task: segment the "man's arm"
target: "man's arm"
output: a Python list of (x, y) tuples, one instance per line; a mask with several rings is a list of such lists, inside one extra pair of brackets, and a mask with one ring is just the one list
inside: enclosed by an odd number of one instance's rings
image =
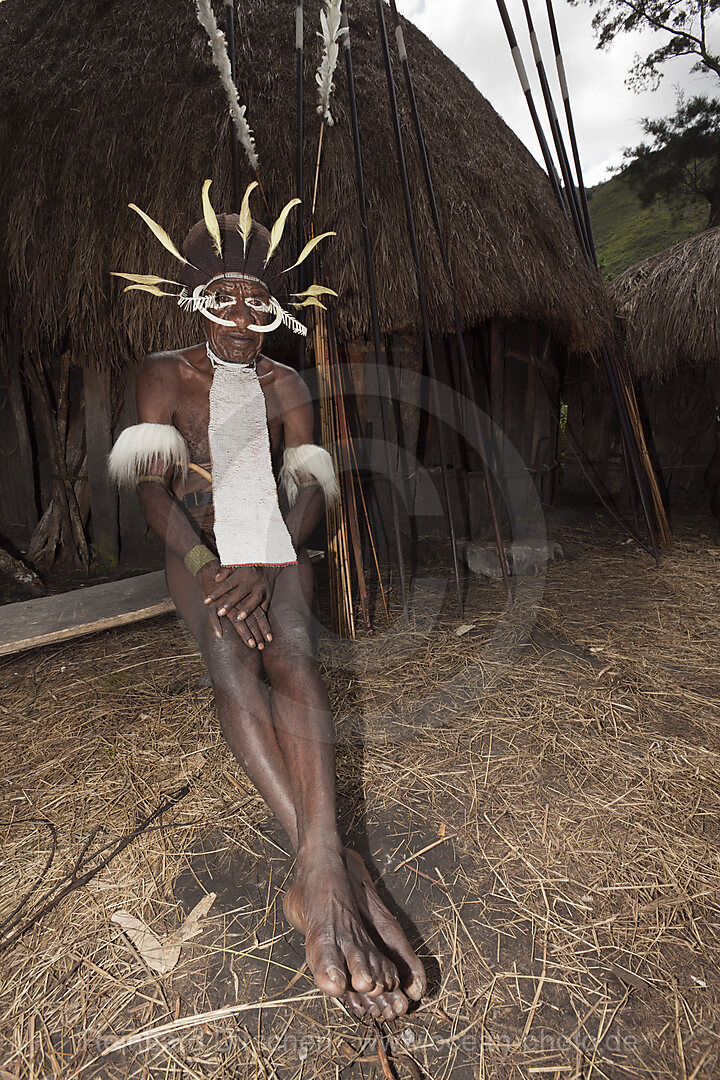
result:
[[(292, 504), (284, 517), (296, 550), (306, 543), (321, 520), (324, 504), (323, 491), (315, 475), (301, 465), (293, 470), (294, 499), (289, 500)], [(293, 373), (294, 377), (290, 379), (283, 411), (284, 429), (284, 465), (281, 474), (281, 485), (287, 476), (288, 462), (292, 455), (287, 453), (301, 447), (311, 447), (314, 442), (314, 412), (309, 392), (301, 377)], [(325, 453), (318, 447), (319, 453)]]
[[(184, 561), (189, 570), (196, 576), (205, 596), (211, 590), (220, 569), (219, 560), (205, 547), (195, 526), (168, 488), (174, 471), (174, 464), (165, 470), (161, 461), (157, 460), (148, 464), (138, 481), (137, 490), (140, 503), (148, 525), (164, 544)], [(136, 393), (139, 423), (172, 425), (172, 410), (174, 382), (167, 357), (151, 356), (145, 359), (138, 374)], [(221, 636), (222, 630), (215, 608), (209, 608), (209, 615), (215, 635)]]

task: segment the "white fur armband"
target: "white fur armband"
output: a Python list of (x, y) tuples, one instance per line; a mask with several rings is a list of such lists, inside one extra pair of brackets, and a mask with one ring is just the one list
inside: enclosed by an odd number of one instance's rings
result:
[(284, 452), (283, 463), (280, 473), (280, 485), (286, 494), (290, 507), (296, 502), (300, 485), (308, 481), (318, 484), (322, 489), (326, 501), (330, 502), (335, 500), (339, 493), (338, 484), (331, 455), (322, 447), (312, 444), (306, 444), (300, 446), (287, 448)]
[(150, 423), (140, 423), (124, 430), (118, 438), (108, 458), (108, 470), (111, 477), (118, 485), (135, 483), (139, 477), (152, 469), (162, 468), (163, 472), (175, 465), (185, 477), (189, 463), (189, 452), (186, 441), (177, 429), (172, 424)]

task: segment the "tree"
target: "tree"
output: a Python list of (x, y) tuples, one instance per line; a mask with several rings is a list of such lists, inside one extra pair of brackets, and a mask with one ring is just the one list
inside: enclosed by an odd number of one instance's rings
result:
[(683, 201), (687, 198), (705, 198), (710, 206), (709, 227), (720, 226), (720, 103), (705, 96), (695, 96), (686, 101), (680, 95), (675, 113), (667, 119), (643, 120), (644, 133), (652, 139), (651, 144), (644, 142), (633, 148), (627, 148), (624, 153), (625, 163), (620, 175), (634, 187), (644, 205), (648, 205), (658, 196), (670, 202)]
[[(705, 95), (698, 95), (687, 100), (679, 93), (674, 115), (662, 120), (642, 119), (644, 133), (652, 140), (624, 150), (624, 165), (619, 172), (638, 192), (643, 203), (648, 204), (658, 197), (675, 203), (689, 197), (706, 199), (710, 205), (709, 227), (720, 225), (720, 101)], [(663, 38), (662, 45), (643, 56), (636, 55), (627, 83), (635, 90), (658, 86), (669, 61), (682, 57), (695, 57), (694, 70), (720, 80), (720, 55), (712, 50), (708, 38), (709, 20), (720, 7), (720, 0), (584, 0), (594, 10), (593, 23), (600, 48), (605, 48), (621, 33), (650, 29)], [(576, 5), (583, 0), (569, 0)]]
[[(635, 89), (657, 86), (664, 73), (661, 68), (667, 61), (685, 56), (697, 58), (692, 70), (713, 74), (720, 79), (720, 55), (712, 51), (708, 42), (708, 25), (712, 14), (720, 8), (720, 0), (584, 0), (595, 12), (592, 23), (598, 37), (598, 48), (605, 48), (621, 33), (650, 29), (665, 38), (660, 46), (643, 57), (637, 55), (627, 83)], [(569, 0), (575, 7), (583, 0)]]

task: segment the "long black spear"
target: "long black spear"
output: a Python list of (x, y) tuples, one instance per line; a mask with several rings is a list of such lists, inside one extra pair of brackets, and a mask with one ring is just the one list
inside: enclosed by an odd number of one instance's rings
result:
[[(303, 155), (304, 133), (304, 23), (303, 0), (297, 0), (295, 21), (296, 75), (296, 195), (301, 201), (297, 209), (297, 251), (302, 251), (305, 245), (304, 199), (304, 162)], [(298, 344), (298, 370), (303, 373), (305, 365), (305, 351), (306, 341), (305, 336), (300, 334)], [(304, 264), (298, 268), (298, 279), (297, 292), (302, 292), (305, 287)]]
[[(239, 150), (237, 131), (233, 120), (231, 124), (231, 139), (232, 197), (233, 211), (239, 213), (241, 206), (241, 188)], [(225, 2), (225, 11), (226, 35), (233, 85), (237, 83), (236, 74), (235, 27), (233, 2)]]
[(589, 262), (594, 261), (591, 249), (592, 241), (587, 232), (562, 135), (533, 22), (528, 0), (522, 0), (533, 54), (535, 61), (552, 137), (560, 167), (568, 203), (576, 232), (580, 240)]
[[(597, 269), (598, 263), (587, 197), (567, 82), (552, 1), (546, 0), (546, 4), (560, 88), (563, 99), (568, 130), (576, 174), (582, 214), (591, 259)], [(655, 508), (658, 525), (663, 542), (667, 544), (671, 542), (671, 536), (664, 507), (653, 468), (648, 455), (634, 391), (626, 365), (615, 358), (613, 366), (617, 368), (617, 377), (627, 402), (632, 427), (638, 429), (637, 443), (642, 456), (643, 474), (647, 480)]]
[(525, 99), (527, 104), (546, 168), (555, 194), (563, 207), (565, 206), (564, 198), (560, 182), (535, 104), (529, 81), (522, 57), (509, 14), (504, 0), (497, 0), (497, 5), (510, 48), (512, 57)]
[(380, 401), (391, 503), (393, 527), (398, 565), (404, 620), (409, 621), (407, 590), (405, 567), (396, 491), (393, 476), (393, 468), (390, 450), (390, 435), (395, 430), (394, 419), (390, 405), (392, 392), (387, 367), (383, 362), (381, 337), (378, 314), (377, 295), (368, 218), (363, 165), (349, 27), (346, 0), (343, 1), (342, 25), (346, 32), (343, 36), (343, 49), (348, 87), (348, 93), (356, 172), (356, 180), (359, 210), (363, 233), (364, 249), (376, 367), (380, 381)]
[(451, 269), (437, 202), (424, 133), (419, 113), (402, 27), (395, 0), (390, 0), (393, 22), (417, 139), (431, 211), (440, 251), (451, 294), (457, 343), (467, 396), (470, 401), (475, 424), (476, 438), (480, 455), (491, 520), (507, 595), (509, 599), (512, 593), (509, 574), (492, 487), (492, 481), (485, 452), (489, 439), (483, 431), (465, 344), (453, 275)]
[[(656, 561), (660, 561), (659, 550), (645, 484), (645, 478), (651, 488), (658, 486), (651, 471), (652, 467), (647, 459), (641, 460), (640, 438), (633, 425), (628, 400), (631, 388), (627, 386), (627, 380), (621, 376), (607, 346), (603, 344), (601, 352), (619, 418), (623, 440), (639, 494), (647, 527)], [(538, 114), (518, 44), (504, 0), (496, 0), (518, 76), (531, 116), (548, 174), (556, 196), (564, 213), (567, 206)], [(666, 523), (659, 493), (653, 490), (652, 494), (659, 525), (662, 532)], [(586, 261), (591, 261), (585, 244), (584, 231), (579, 228), (578, 235)]]
[[(641, 500), (656, 559), (660, 561), (652, 514), (646, 503), (646, 486), (654, 505), (656, 523), (664, 543), (670, 542), (670, 533), (656, 477), (648, 455), (634, 391), (625, 360), (603, 344), (603, 358), (611, 383), (625, 440), (635, 481)], [(569, 161), (545, 71), (527, 0), (523, 0), (533, 50), (561, 165), (570, 195), (576, 229), (585, 249), (588, 263), (597, 270), (598, 262), (591, 226), (585, 221), (589, 216), (581, 169), (577, 175), (585, 202), (582, 207), (572, 177)], [(574, 154), (576, 166), (580, 166), (576, 140)]]
[(586, 191), (573, 118), (568, 87), (555, 18), (552, 0), (546, 0), (546, 4), (554, 52), (559, 83), (563, 100), (578, 184), (586, 230), (594, 249), (593, 234)]
[(398, 164), (402, 185), (410, 245), (417, 279), (418, 295), (425, 348), (430, 374), (437, 425), (442, 477), (451, 545), (459, 615), (463, 614), (463, 603), (457, 549), (457, 542), (449, 483), (447, 458), (439, 402), (433, 344), (429, 321), (425, 288), (411, 196), (394, 80), (392, 69), (382, 0), (376, 0), (376, 10), (384, 59)]

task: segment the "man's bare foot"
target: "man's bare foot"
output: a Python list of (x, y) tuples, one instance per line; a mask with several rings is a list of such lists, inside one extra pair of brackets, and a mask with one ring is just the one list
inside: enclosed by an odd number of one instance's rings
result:
[[(394, 962), (400, 977), (400, 988), (408, 998), (419, 1002), (426, 990), (427, 984), (424, 966), (414, 951), (400, 925), (379, 897), (363, 859), (356, 851), (346, 847), (345, 856), (348, 873), (358, 907), (366, 929), (379, 949)], [(369, 1012), (376, 1020), (383, 1016), (388, 1019), (401, 1014), (396, 1007), (397, 1001), (387, 1001), (374, 998), (349, 991), (346, 996), (349, 1004), (359, 1016)]]
[(407, 998), (399, 988), (399, 976), (395, 965), (374, 942), (365, 927), (342, 854), (335, 849), (317, 848), (298, 856), (296, 875), (284, 898), (284, 909), (287, 918), (296, 929), (305, 935), (307, 961), (319, 988), (329, 995), (339, 997), (346, 993), (359, 996), (351, 1004), (376, 1002), (380, 1015), (395, 1016), (402, 1014), (407, 1009)]

